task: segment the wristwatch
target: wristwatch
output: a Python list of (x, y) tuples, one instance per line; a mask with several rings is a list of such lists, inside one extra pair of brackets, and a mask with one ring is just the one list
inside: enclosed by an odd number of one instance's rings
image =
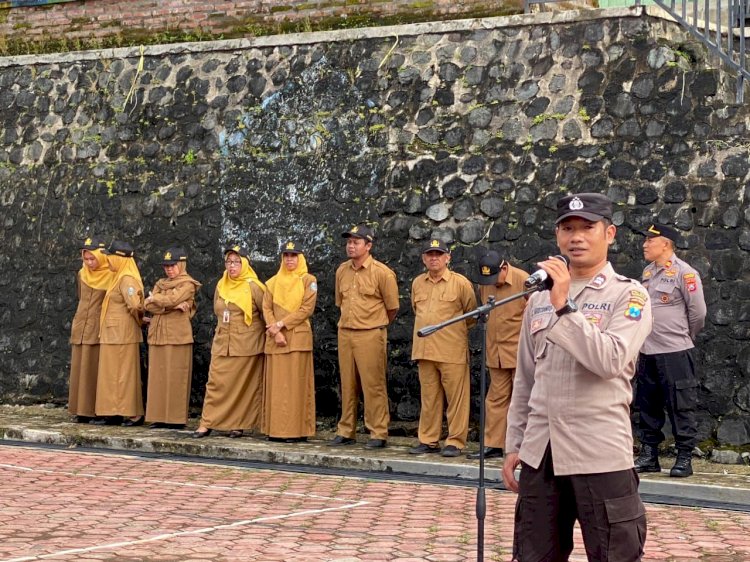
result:
[(559, 317), (569, 313), (578, 311), (578, 307), (576, 303), (570, 298), (568, 298), (565, 305), (563, 307), (556, 311), (556, 315)]

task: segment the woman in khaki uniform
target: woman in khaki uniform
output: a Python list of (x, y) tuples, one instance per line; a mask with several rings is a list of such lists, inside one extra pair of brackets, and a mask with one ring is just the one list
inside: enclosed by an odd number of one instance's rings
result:
[(78, 288), (78, 305), (71, 327), (71, 363), (68, 410), (76, 419), (77, 423), (87, 423), (95, 417), (95, 408), (99, 352), (99, 325), (102, 303), (112, 278), (112, 273), (109, 269), (106, 256), (102, 253), (105, 243), (97, 237), (88, 237), (81, 247), (83, 265), (77, 274)]
[(150, 313), (148, 337), (149, 356), (147, 404), (145, 418), (151, 422), (150, 429), (160, 428), (183, 429), (187, 422), (192, 373), (193, 351), (193, 337), (191, 321), (196, 312), (195, 293), (201, 285), (186, 272), (187, 256), (182, 248), (170, 248), (164, 253), (162, 262), (166, 277), (158, 281), (144, 303), (145, 310)]
[(217, 285), (214, 298), (214, 309), (218, 322), (212, 346), (209, 373), (200, 425), (192, 437), (201, 438), (208, 436), (213, 429), (229, 431), (229, 437), (241, 437), (244, 431), (260, 427), (262, 408), (265, 330), (262, 308), (263, 297), (266, 289), (250, 266), (247, 252), (238, 245), (225, 250), (225, 272)]
[(282, 246), (282, 261), (278, 273), (268, 281), (263, 303), (263, 310), (267, 326), (265, 351), (266, 356), (265, 386), (262, 431), (268, 435), (269, 439), (290, 442), (302, 441), (315, 434), (315, 396), (312, 346), (313, 342), (310, 320), (315, 308), (317, 296), (317, 279), (308, 273), (305, 257), (295, 242), (290, 241)]
[(143, 285), (139, 271), (134, 259), (134, 251), (130, 244), (115, 240), (104, 253), (114, 275), (103, 301), (100, 323), (100, 351), (96, 399), (96, 415), (106, 417), (101, 423), (117, 424), (122, 416), (127, 418), (122, 424), (126, 426), (142, 425), (144, 412), (142, 395), (140, 359), (140, 344), (143, 340), (141, 325), (143, 313)]

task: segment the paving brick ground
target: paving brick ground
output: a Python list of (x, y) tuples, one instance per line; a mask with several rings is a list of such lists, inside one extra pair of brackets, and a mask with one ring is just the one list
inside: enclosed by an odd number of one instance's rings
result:
[[(402, 562), (475, 560), (476, 547), (475, 490), (467, 488), (302, 474), (120, 456), (4, 446), (0, 444), (0, 561), (60, 560), (162, 561), (346, 561), (385, 560)], [(678, 508), (648, 505), (649, 535), (646, 560), (737, 562), (750, 560), (750, 514), (703, 509)], [(515, 495), (488, 489), (488, 514), (486, 524), (486, 560), (509, 560)], [(585, 560), (578, 534), (573, 560)]]

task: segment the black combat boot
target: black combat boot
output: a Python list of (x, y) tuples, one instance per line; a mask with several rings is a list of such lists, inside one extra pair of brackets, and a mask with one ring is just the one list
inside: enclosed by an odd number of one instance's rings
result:
[(670, 472), (670, 477), (688, 477), (692, 475), (693, 471), (691, 461), (691, 451), (686, 451), (678, 450), (677, 458)]
[(658, 447), (646, 444), (642, 444), (640, 453), (634, 464), (635, 469), (637, 473), (652, 472), (660, 472), (661, 470), (658, 457)]

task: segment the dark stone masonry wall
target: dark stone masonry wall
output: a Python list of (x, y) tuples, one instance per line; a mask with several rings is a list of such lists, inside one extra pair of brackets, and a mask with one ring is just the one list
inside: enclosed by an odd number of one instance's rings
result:
[(137, 49), (0, 61), (0, 397), (7, 402), (54, 400), (64, 403), (67, 391), (68, 335), (75, 304), (75, 273), (80, 264), (77, 244), (88, 232), (132, 241), (148, 288), (160, 275), (159, 253), (175, 242), (190, 248), (190, 272), (204, 284), (195, 325), (196, 349), (193, 400), (199, 405), (206, 378), (213, 325), (211, 298), (222, 269), (222, 243), (235, 239), (250, 245), (255, 267), (265, 280), (277, 270), (277, 244), (290, 234), (305, 240), (311, 271), (319, 277), (320, 296), (315, 316), (317, 405), (320, 416), (337, 414), (336, 311), (332, 297), (334, 270), (344, 256), (340, 231), (355, 221), (367, 221), (378, 229), (374, 254), (398, 272), (403, 308), (391, 332), (389, 386), (393, 418), (412, 421), (418, 415), (419, 390), (415, 367), (408, 361), (413, 317), (409, 308), (410, 281), (421, 269), (419, 245), (434, 235), (452, 243), (455, 268), (466, 272), (480, 247), (496, 247), (525, 269), (555, 250), (553, 230), (555, 200), (569, 191), (603, 191), (616, 200), (618, 235), (610, 257), (618, 271), (637, 277), (643, 265), (638, 232), (656, 216), (684, 230), (682, 253), (703, 275), (710, 314), (698, 344), (701, 436), (737, 445), (750, 442), (750, 286), (747, 282), (749, 240), (747, 107), (734, 105), (734, 82), (674, 24), (625, 10), (484, 20), (466, 29), (457, 24), (352, 32), (146, 49), (142, 60)]

